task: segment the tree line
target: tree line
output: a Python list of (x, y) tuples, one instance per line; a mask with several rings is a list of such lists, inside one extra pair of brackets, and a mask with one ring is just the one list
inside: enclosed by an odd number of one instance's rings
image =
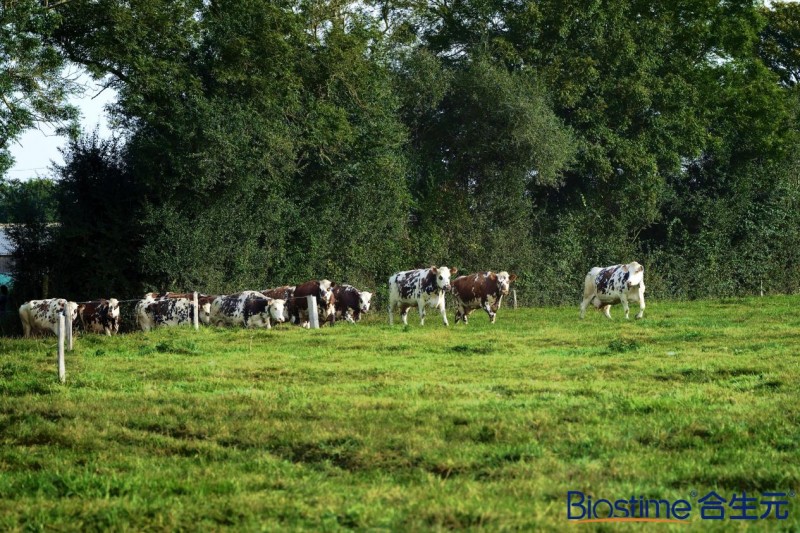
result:
[(531, 304), (575, 303), (589, 267), (636, 260), (645, 265), (648, 290), (664, 297), (694, 298), (758, 292), (796, 292), (800, 287), (800, 198), (797, 83), (800, 64), (800, 9), (797, 4), (704, 0), (668, 0), (658, 3), (635, 0), (370, 0), (365, 2), (266, 0), (75, 0), (51, 4), (30, 0), (4, 3), (0, 44), (6, 52), (25, 35), (32, 83), (0, 73), (0, 87), (18, 96), (1, 111), (0, 170), (10, 141), (35, 118), (68, 121), (74, 112), (64, 101), (71, 88), (55, 76), (65, 64), (78, 64), (119, 94), (112, 111), (118, 137), (104, 140), (91, 133), (73, 134), (51, 184), (4, 182), (0, 215), (16, 223), (18, 297), (48, 294), (75, 298), (140, 295), (145, 289), (201, 290), (216, 294), (324, 277), (382, 291), (392, 271), (443, 263), (465, 272), (497, 268), (517, 273), (520, 298)]

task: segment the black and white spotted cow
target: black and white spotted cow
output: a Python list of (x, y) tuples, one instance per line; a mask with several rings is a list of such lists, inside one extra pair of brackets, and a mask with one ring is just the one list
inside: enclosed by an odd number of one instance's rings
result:
[(36, 334), (51, 331), (57, 335), (58, 333), (58, 315), (66, 310), (66, 314), (72, 318), (73, 324), (75, 324), (78, 310), (78, 306), (76, 302), (72, 302), (62, 298), (52, 298), (54, 299), (32, 300), (21, 305), (19, 309), (19, 315), (22, 323), (24, 336), (29, 337)]
[(149, 293), (144, 299), (139, 301), (136, 306), (135, 311), (137, 323), (142, 330), (147, 332), (156, 327), (171, 327), (192, 324), (195, 311), (193, 302), (185, 298), (165, 298), (155, 299)]
[(635, 318), (642, 318), (645, 308), (645, 285), (643, 280), (644, 272), (643, 266), (636, 262), (623, 265), (616, 265), (604, 268), (595, 267), (590, 270), (585, 279), (584, 297), (580, 307), (580, 317), (584, 318), (587, 307), (591, 302), (598, 310), (602, 310), (606, 317), (610, 319), (610, 306), (621, 302), (625, 313), (625, 318), (629, 320), (629, 302), (638, 302), (640, 309)]
[(450, 275), (458, 273), (456, 268), (450, 269), (446, 266), (434, 267), (399, 272), (389, 277), (389, 324), (393, 325), (393, 311), (396, 306), (400, 307), (403, 324), (407, 325), (408, 309), (414, 305), (418, 307), (420, 318), (420, 325), (424, 325), (425, 311), (426, 306), (439, 309), (445, 326), (449, 326), (446, 314), (445, 303), (445, 293), (450, 290)]
[(242, 326), (246, 328), (271, 328), (272, 322), (279, 323), (284, 323), (285, 300), (269, 298), (257, 291), (244, 291), (240, 293), (216, 297), (211, 306), (211, 323), (218, 326)]

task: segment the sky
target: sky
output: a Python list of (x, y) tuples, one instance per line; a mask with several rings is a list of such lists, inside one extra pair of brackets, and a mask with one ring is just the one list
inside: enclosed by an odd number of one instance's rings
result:
[[(63, 165), (64, 161), (58, 150), (66, 145), (67, 138), (55, 135), (52, 129), (42, 125), (40, 129), (32, 129), (23, 134), (10, 148), (11, 153), (15, 160), (14, 166), (5, 174), (7, 179), (26, 180), (37, 177), (49, 177), (51, 173), (49, 169), (53, 162)], [(106, 138), (111, 136), (111, 131), (108, 126), (108, 116), (104, 109), (105, 105), (114, 101), (117, 93), (110, 89), (103, 91), (101, 87), (87, 77), (81, 80), (86, 86), (83, 96), (71, 98), (71, 102), (78, 107), (81, 113), (81, 124), (84, 131), (90, 134), (97, 126), (101, 137)]]

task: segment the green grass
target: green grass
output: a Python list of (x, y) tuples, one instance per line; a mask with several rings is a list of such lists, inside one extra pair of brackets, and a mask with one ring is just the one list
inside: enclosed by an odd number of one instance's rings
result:
[[(383, 314), (356, 326), (343, 324), (313, 332), (286, 326), (270, 331), (171, 329), (116, 337), (82, 336), (67, 357), (67, 385), (57, 384), (54, 338), (0, 340), (0, 530), (213, 530), (360, 529), (417, 530), (467, 528), (588, 531), (592, 526), (566, 523), (566, 492), (579, 489), (597, 498), (647, 497), (691, 500), (693, 525), (659, 525), (663, 530), (719, 530), (744, 527), (738, 521), (701, 522), (696, 498), (713, 489), (727, 499), (735, 492), (800, 491), (800, 296), (682, 303), (650, 301), (645, 320), (625, 322), (619, 306), (612, 309), (613, 322), (593, 312), (580, 322), (577, 308), (501, 310), (495, 325), (476, 312), (470, 324), (444, 328), (434, 315), (422, 329), (412, 311), (409, 328), (386, 326)], [(789, 520), (757, 520), (750, 529), (800, 530), (796, 497), (789, 497)], [(607, 530), (639, 530), (647, 524), (609, 524)]]

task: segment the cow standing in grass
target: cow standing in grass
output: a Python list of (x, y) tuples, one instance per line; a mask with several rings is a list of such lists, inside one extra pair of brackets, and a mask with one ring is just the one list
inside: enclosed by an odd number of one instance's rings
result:
[(72, 302), (62, 298), (52, 298), (54, 299), (34, 300), (28, 301), (20, 306), (19, 311), (19, 315), (22, 323), (24, 336), (29, 337), (41, 332), (51, 331), (57, 335), (58, 333), (58, 315), (62, 313), (70, 317), (74, 324), (77, 317), (78, 306), (76, 302)]
[(516, 275), (504, 271), (496, 273), (489, 271), (457, 277), (452, 283), (452, 290), (458, 309), (455, 316), (456, 323), (463, 319), (464, 323), (468, 324), (468, 316), (474, 309), (483, 308), (487, 313), (491, 323), (495, 323), (496, 314), (500, 307), (503, 296), (509, 295), (510, 283), (516, 280)]
[(296, 286), (294, 290), (292, 299), (288, 303), (288, 313), (292, 322), (309, 328), (308, 305), (307, 297), (312, 296), (316, 298), (321, 325), (324, 321), (329, 321), (332, 326), (335, 321), (335, 297), (333, 293), (333, 289), (337, 284), (326, 279), (309, 281)]
[(147, 332), (156, 327), (160, 327), (164, 326), (169, 327), (192, 324), (195, 310), (194, 302), (184, 298), (164, 298), (156, 299), (148, 294), (145, 299), (138, 302), (135, 310), (137, 323), (142, 330)]
[(424, 325), (425, 311), (426, 306), (439, 309), (445, 326), (449, 326), (446, 314), (445, 301), (445, 292), (450, 290), (450, 276), (458, 272), (457, 268), (450, 269), (445, 266), (437, 267), (433, 266), (429, 268), (398, 272), (389, 278), (389, 324), (393, 325), (393, 311), (396, 306), (400, 307), (403, 324), (407, 325), (408, 309), (414, 305), (418, 307), (420, 318), (420, 325)]
[(116, 298), (94, 300), (78, 305), (78, 314), (84, 331), (94, 333), (104, 333), (109, 336), (118, 333), (120, 318), (119, 303)]
[(636, 262), (623, 265), (616, 265), (604, 268), (595, 267), (590, 270), (585, 279), (584, 297), (580, 307), (580, 317), (584, 318), (587, 307), (590, 303), (603, 312), (606, 317), (610, 319), (610, 306), (621, 302), (625, 313), (625, 318), (629, 320), (629, 302), (639, 302), (640, 309), (635, 318), (642, 319), (645, 308), (645, 301), (644, 297), (645, 285), (643, 280), (644, 272), (643, 266)]
[[(214, 295), (198, 294), (199, 315), (198, 320), (205, 325), (210, 325), (211, 305), (218, 296)], [(191, 301), (194, 299), (194, 292), (187, 293), (167, 292), (154, 297), (157, 299), (178, 298), (185, 298)], [(148, 293), (152, 295), (155, 293)]]
[(350, 285), (345, 284), (343, 285), (338, 285), (333, 288), (337, 316), (343, 316), (348, 323), (354, 323), (360, 321), (361, 313), (368, 313), (371, 303), (372, 293), (367, 291), (361, 291)]
[(211, 307), (211, 323), (220, 326), (228, 325), (235, 326), (242, 326), (246, 328), (272, 328), (272, 322), (279, 323), (284, 322), (284, 314), (285, 300), (268, 298), (258, 291), (244, 291), (240, 293), (217, 297)]

